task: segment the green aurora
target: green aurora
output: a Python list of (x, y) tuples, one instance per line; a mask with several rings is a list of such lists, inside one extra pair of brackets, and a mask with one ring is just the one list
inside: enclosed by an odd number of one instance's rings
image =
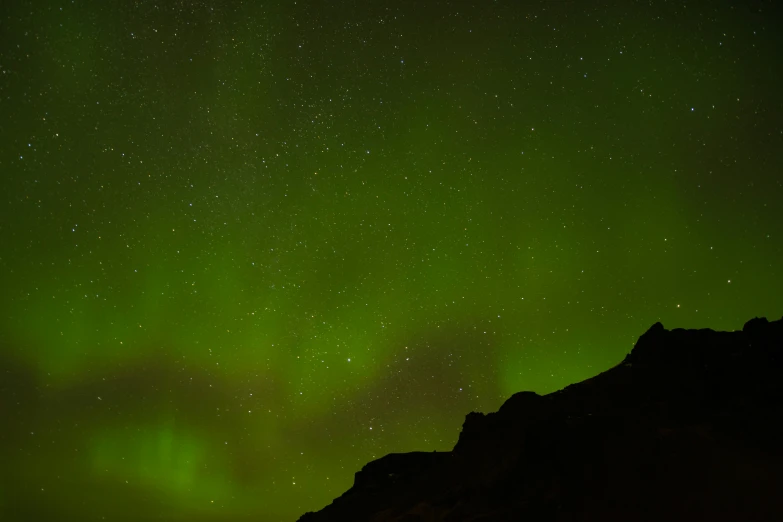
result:
[(732, 2), (475, 2), (153, 2), (21, 1), (0, 3), (0, 419), (0, 519), (11, 521), (284, 521), (322, 507), (348, 488), (361, 465), (390, 452), (448, 450), (456, 441), (466, 412), (495, 410), (516, 390), (553, 391), (614, 366), (651, 324), (733, 330), (753, 316), (783, 316), (783, 67), (779, 8), (772, 1)]

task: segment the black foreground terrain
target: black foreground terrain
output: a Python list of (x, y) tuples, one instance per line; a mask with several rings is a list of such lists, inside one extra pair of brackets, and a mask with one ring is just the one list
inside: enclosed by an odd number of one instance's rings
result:
[(523, 391), (510, 397), (495, 414), (468, 413), (459, 440), (451, 452), (391, 454), (368, 464), (356, 474), (354, 486), (319, 512), (303, 514), (299, 522), (532, 521), (783, 521), (783, 405), (783, 319), (771, 322), (757, 318), (746, 323), (742, 331), (667, 330), (658, 322), (642, 335), (630, 354), (617, 366), (594, 377), (545, 396)]

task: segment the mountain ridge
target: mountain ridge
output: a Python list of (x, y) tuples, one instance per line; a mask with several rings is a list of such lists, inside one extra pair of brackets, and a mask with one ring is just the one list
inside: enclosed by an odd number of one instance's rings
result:
[(390, 454), (365, 465), (356, 475), (353, 486), (321, 511), (304, 513), (299, 522), (384, 522), (554, 520), (690, 520), (708, 517), (713, 520), (783, 520), (783, 501), (776, 492), (783, 491), (783, 456), (777, 436), (783, 426), (783, 389), (779, 378), (783, 363), (783, 319), (753, 318), (739, 331), (667, 329), (657, 322), (641, 336), (629, 354), (618, 365), (595, 376), (547, 395), (524, 391), (513, 394), (495, 413), (468, 413), (453, 451)]

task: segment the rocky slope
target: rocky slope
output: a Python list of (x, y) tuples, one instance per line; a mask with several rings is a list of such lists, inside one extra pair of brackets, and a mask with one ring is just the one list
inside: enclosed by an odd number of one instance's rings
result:
[(783, 320), (752, 319), (738, 332), (717, 332), (710, 330), (667, 330), (658, 322), (641, 336), (631, 353), (617, 366), (597, 376), (546, 396), (521, 391), (507, 400), (496, 414), (469, 413), (458, 441), (451, 452), (392, 454), (370, 463), (356, 474), (354, 486), (319, 512), (303, 514), (299, 522), (530, 521), (564, 521), (699, 520), (722, 521), (783, 520), (783, 454), (780, 437), (783, 424)]

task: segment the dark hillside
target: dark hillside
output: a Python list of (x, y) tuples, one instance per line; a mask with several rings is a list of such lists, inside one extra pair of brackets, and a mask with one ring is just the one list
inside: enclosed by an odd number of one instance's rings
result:
[(458, 442), (451, 452), (392, 454), (370, 463), (356, 474), (354, 486), (322, 511), (302, 515), (300, 522), (375, 521), (515, 521), (744, 520), (783, 520), (783, 455), (780, 438), (783, 415), (781, 378), (783, 339), (783, 320), (752, 319), (738, 332), (717, 332), (710, 330), (667, 330), (658, 322), (642, 335), (629, 355), (617, 366), (590, 379), (545, 396), (523, 391), (509, 398), (495, 414), (468, 413)]

